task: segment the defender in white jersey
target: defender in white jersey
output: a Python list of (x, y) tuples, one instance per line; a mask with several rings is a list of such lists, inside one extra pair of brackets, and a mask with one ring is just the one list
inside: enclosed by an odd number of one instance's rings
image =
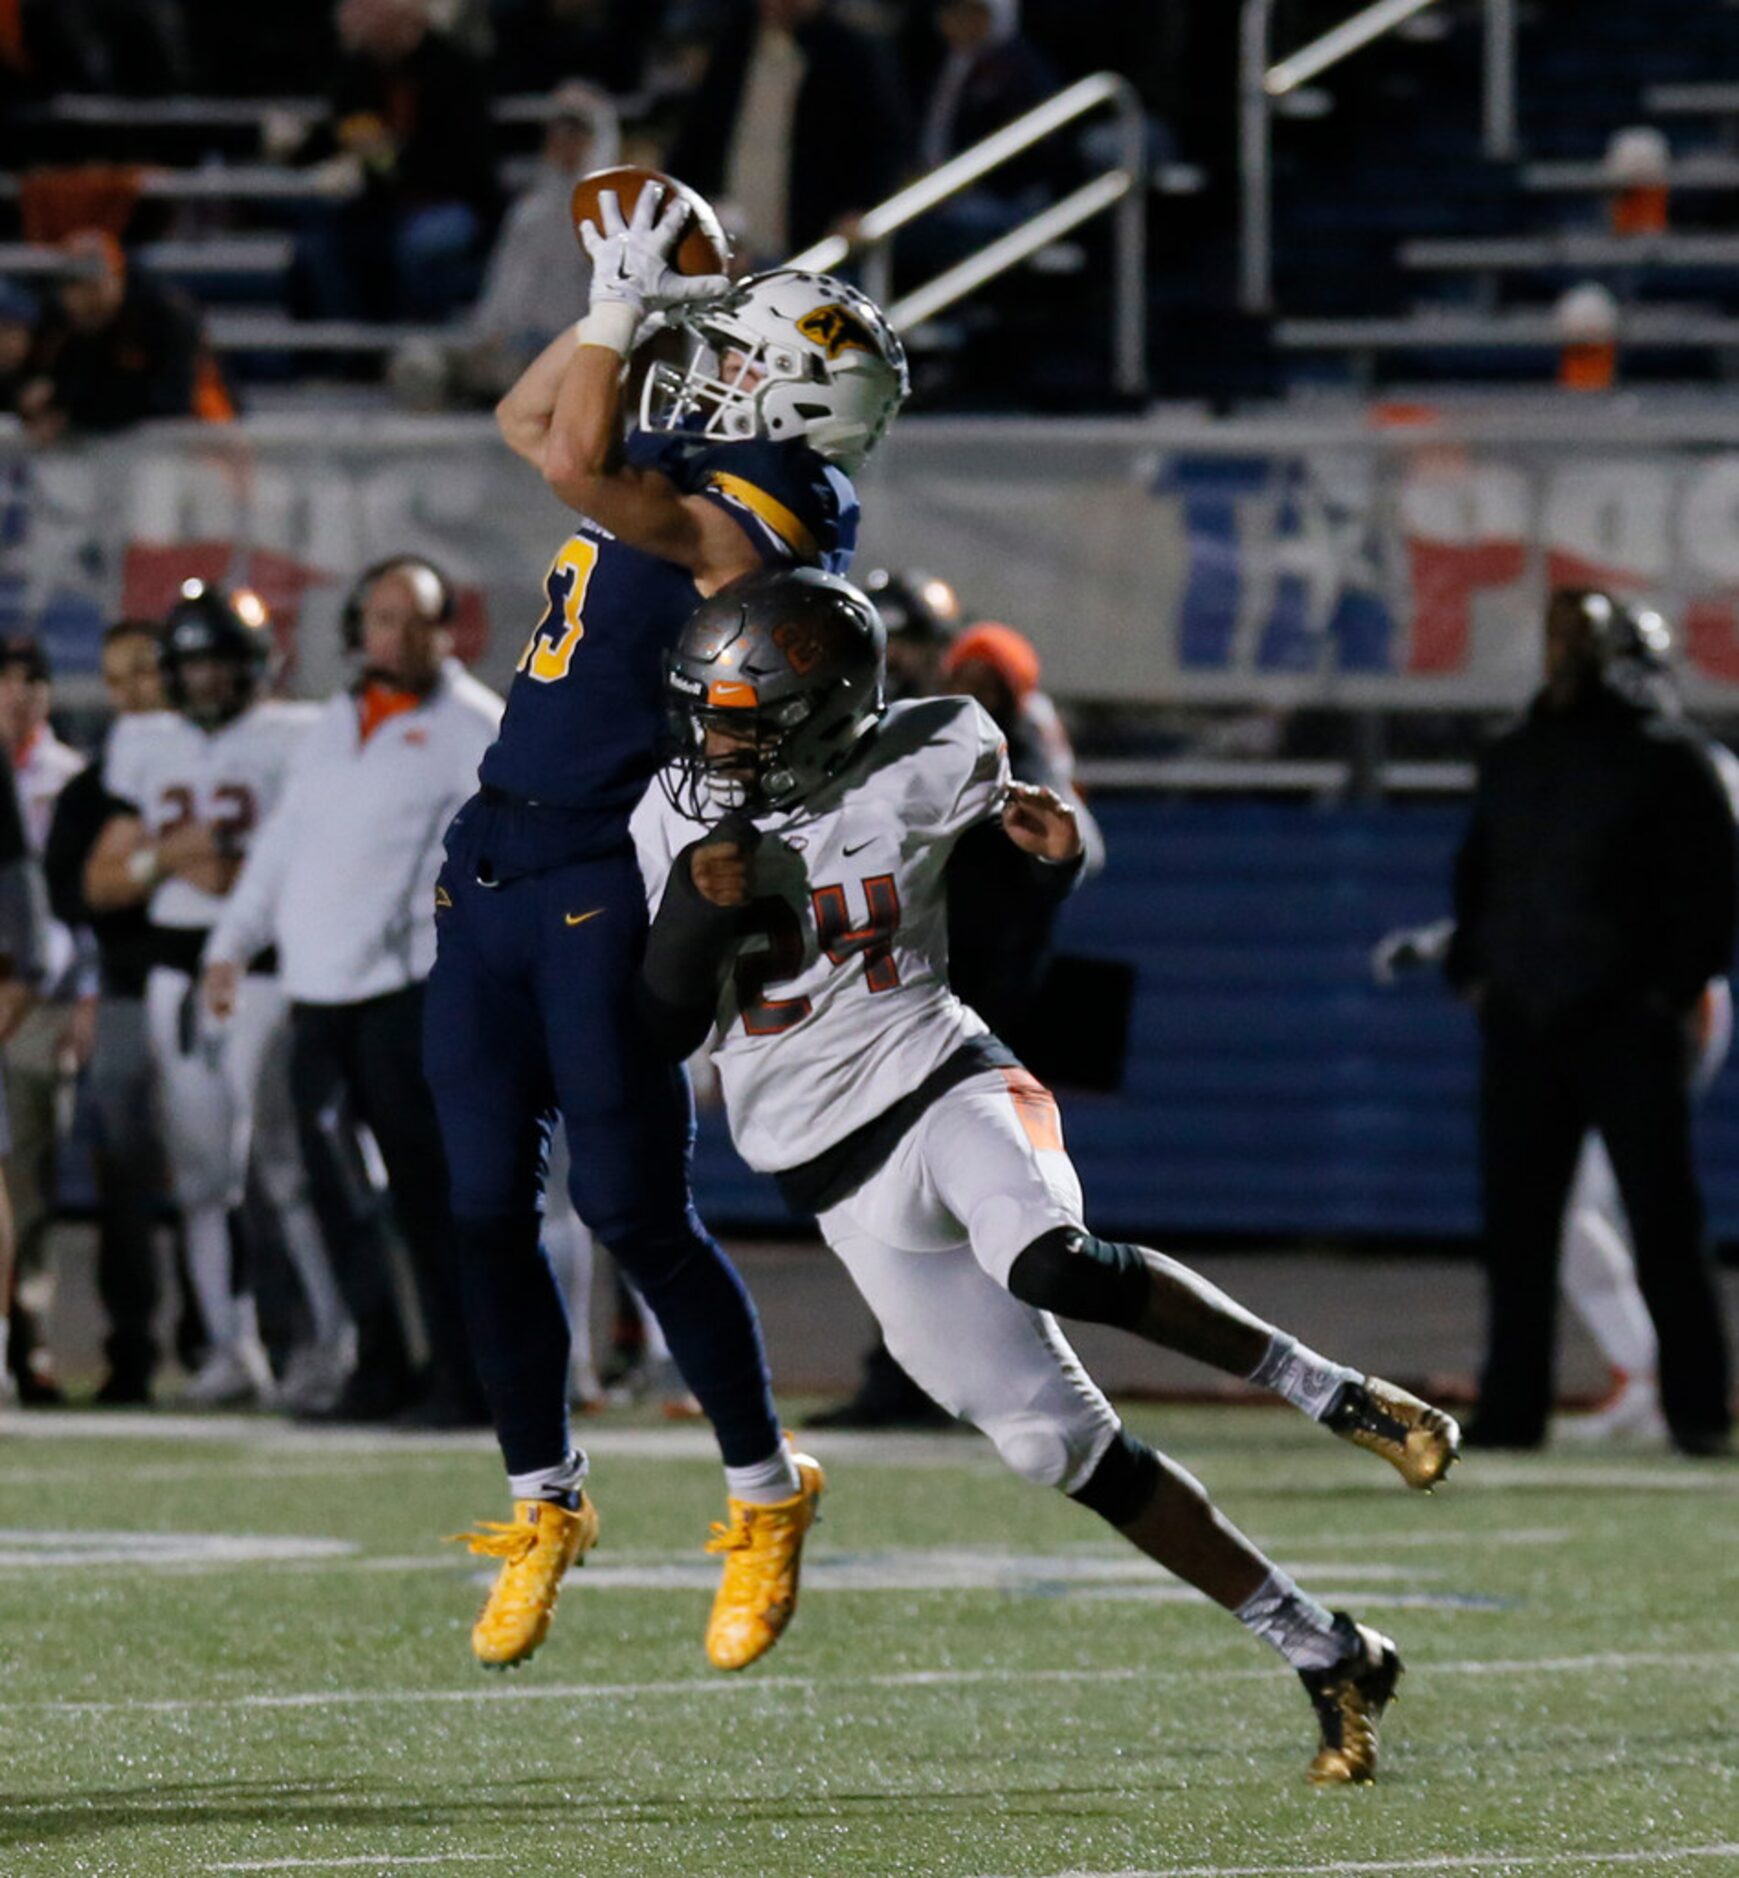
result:
[(1248, 1313), (1182, 1265), (1146, 1248), (1102, 1242), (1090, 1232), (1053, 1098), (948, 989), (945, 903), (950, 857), (968, 842), (1012, 840), (1030, 856), (1036, 891), (1067, 892), (1083, 851), (1073, 811), (1050, 791), (1011, 783), (999, 732), (976, 704), (956, 698), (882, 707), (883, 631), (857, 589), (813, 570), (781, 570), (739, 579), (700, 607), (672, 654), (667, 678), (681, 754), (637, 813), (634, 830), (655, 913), (640, 990), (650, 1028), (673, 1056), (710, 1037), (737, 1146), (809, 1209), (882, 1324), (891, 1352), (941, 1404), (983, 1428), (1013, 1469), (1098, 1511), (1140, 1549), (1228, 1608), (1297, 1667), (1319, 1715), (1320, 1742), (1308, 1776), (1319, 1785), (1369, 1780), (1376, 1766), (1376, 1726), (1401, 1670), (1391, 1641), (1309, 1597), (1222, 1518), (1190, 1475), (1131, 1436), (1068, 1346), (1052, 1313), (1112, 1324), (1271, 1388), (1351, 1441), (1384, 1456), (1413, 1487), (1434, 1486), (1458, 1455), (1459, 1432), (1450, 1418), (1392, 1386), (1327, 1361)]
[(232, 1018), (221, 1022), (206, 1015), (196, 994), (201, 950), (232, 886), (251, 836), (282, 792), (292, 753), (316, 713), (313, 706), (261, 698), (270, 650), (264, 609), (251, 593), (229, 596), (191, 582), (166, 622), (161, 650), (169, 710), (120, 719), (108, 745), (104, 779), (107, 792), (130, 810), (108, 823), (87, 864), (87, 891), (93, 906), (147, 905), (155, 959), (145, 987), (147, 1028), (158, 1081), (174, 1196), (183, 1216), (190, 1270), (211, 1349), (188, 1391), (194, 1402), (214, 1403), (270, 1394), (273, 1380), (258, 1338), (251, 1299), (234, 1283), (229, 1219), (242, 1200), (252, 1155), (310, 1307), (316, 1348), (343, 1337), (348, 1326), (310, 1206), (288, 1096), (259, 1104), (262, 1074), (283, 1076), (287, 1006), (267, 953), (249, 971)]

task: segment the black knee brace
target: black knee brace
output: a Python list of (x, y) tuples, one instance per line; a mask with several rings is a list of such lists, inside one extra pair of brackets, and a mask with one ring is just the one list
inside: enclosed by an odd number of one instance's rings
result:
[(1085, 1483), (1068, 1497), (1089, 1508), (1117, 1528), (1130, 1526), (1148, 1504), (1157, 1489), (1161, 1473), (1160, 1464), (1153, 1450), (1122, 1428)]
[(1151, 1289), (1150, 1273), (1139, 1249), (1126, 1244), (1104, 1241), (1079, 1229), (1062, 1227), (1046, 1233), (1019, 1252), (1009, 1272), (1008, 1290), (1024, 1303), (1068, 1318), (1134, 1330), (1143, 1319)]

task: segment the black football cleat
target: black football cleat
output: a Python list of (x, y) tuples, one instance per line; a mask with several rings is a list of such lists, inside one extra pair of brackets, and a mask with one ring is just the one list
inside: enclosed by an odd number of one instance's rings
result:
[(1336, 1612), (1335, 1629), (1347, 1644), (1347, 1652), (1339, 1664), (1326, 1669), (1298, 1671), (1317, 1714), (1320, 1732), (1319, 1748), (1305, 1776), (1315, 1786), (1366, 1784), (1375, 1778), (1378, 1756), (1378, 1722), (1393, 1698), (1403, 1666), (1394, 1642), (1378, 1631), (1358, 1624), (1345, 1612)]
[(1429, 1492), (1461, 1456), (1462, 1432), (1453, 1417), (1390, 1383), (1369, 1377), (1343, 1384), (1323, 1422), (1339, 1437), (1378, 1455), (1395, 1467), (1410, 1487)]

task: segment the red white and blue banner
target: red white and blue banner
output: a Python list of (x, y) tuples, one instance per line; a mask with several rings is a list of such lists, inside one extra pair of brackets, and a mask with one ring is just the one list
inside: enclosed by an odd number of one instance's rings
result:
[[(1702, 705), (1739, 707), (1739, 416), (1604, 406), (1594, 412), (1525, 403), (1504, 411), (1379, 427), (1367, 419), (903, 421), (862, 482), (866, 524), (857, 566), (918, 566), (953, 580), (970, 614), (1017, 624), (1041, 647), (1048, 686), (1062, 697), (1174, 703), (1510, 708), (1538, 681), (1541, 603), (1552, 585), (1592, 582), (1653, 599), (1679, 629), (1688, 694)], [(335, 624), (353, 572), (386, 553), (416, 550), (446, 564), (462, 592), (461, 641), (487, 677), (503, 682), (538, 612), (541, 577), (567, 529), (566, 512), (481, 420), (343, 416), (253, 419), (233, 427), (170, 426), (45, 454), (0, 439), (0, 626), (40, 631), (62, 673), (94, 672), (101, 626), (121, 614), (159, 614), (188, 575), (250, 581), (273, 603), (305, 690), (327, 689), (341, 671)]]

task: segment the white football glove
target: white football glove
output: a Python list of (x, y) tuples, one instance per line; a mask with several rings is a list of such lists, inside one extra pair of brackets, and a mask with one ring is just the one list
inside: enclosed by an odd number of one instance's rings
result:
[(626, 305), (642, 316), (694, 302), (720, 299), (732, 290), (732, 281), (725, 275), (684, 276), (671, 265), (669, 259), (687, 216), (680, 198), (672, 199), (661, 217), (657, 212), (663, 189), (649, 182), (642, 190), (630, 221), (624, 223), (615, 191), (602, 191), (598, 199), (603, 228), (590, 221), (580, 224), (580, 237), (593, 266), (590, 310), (612, 302)]

